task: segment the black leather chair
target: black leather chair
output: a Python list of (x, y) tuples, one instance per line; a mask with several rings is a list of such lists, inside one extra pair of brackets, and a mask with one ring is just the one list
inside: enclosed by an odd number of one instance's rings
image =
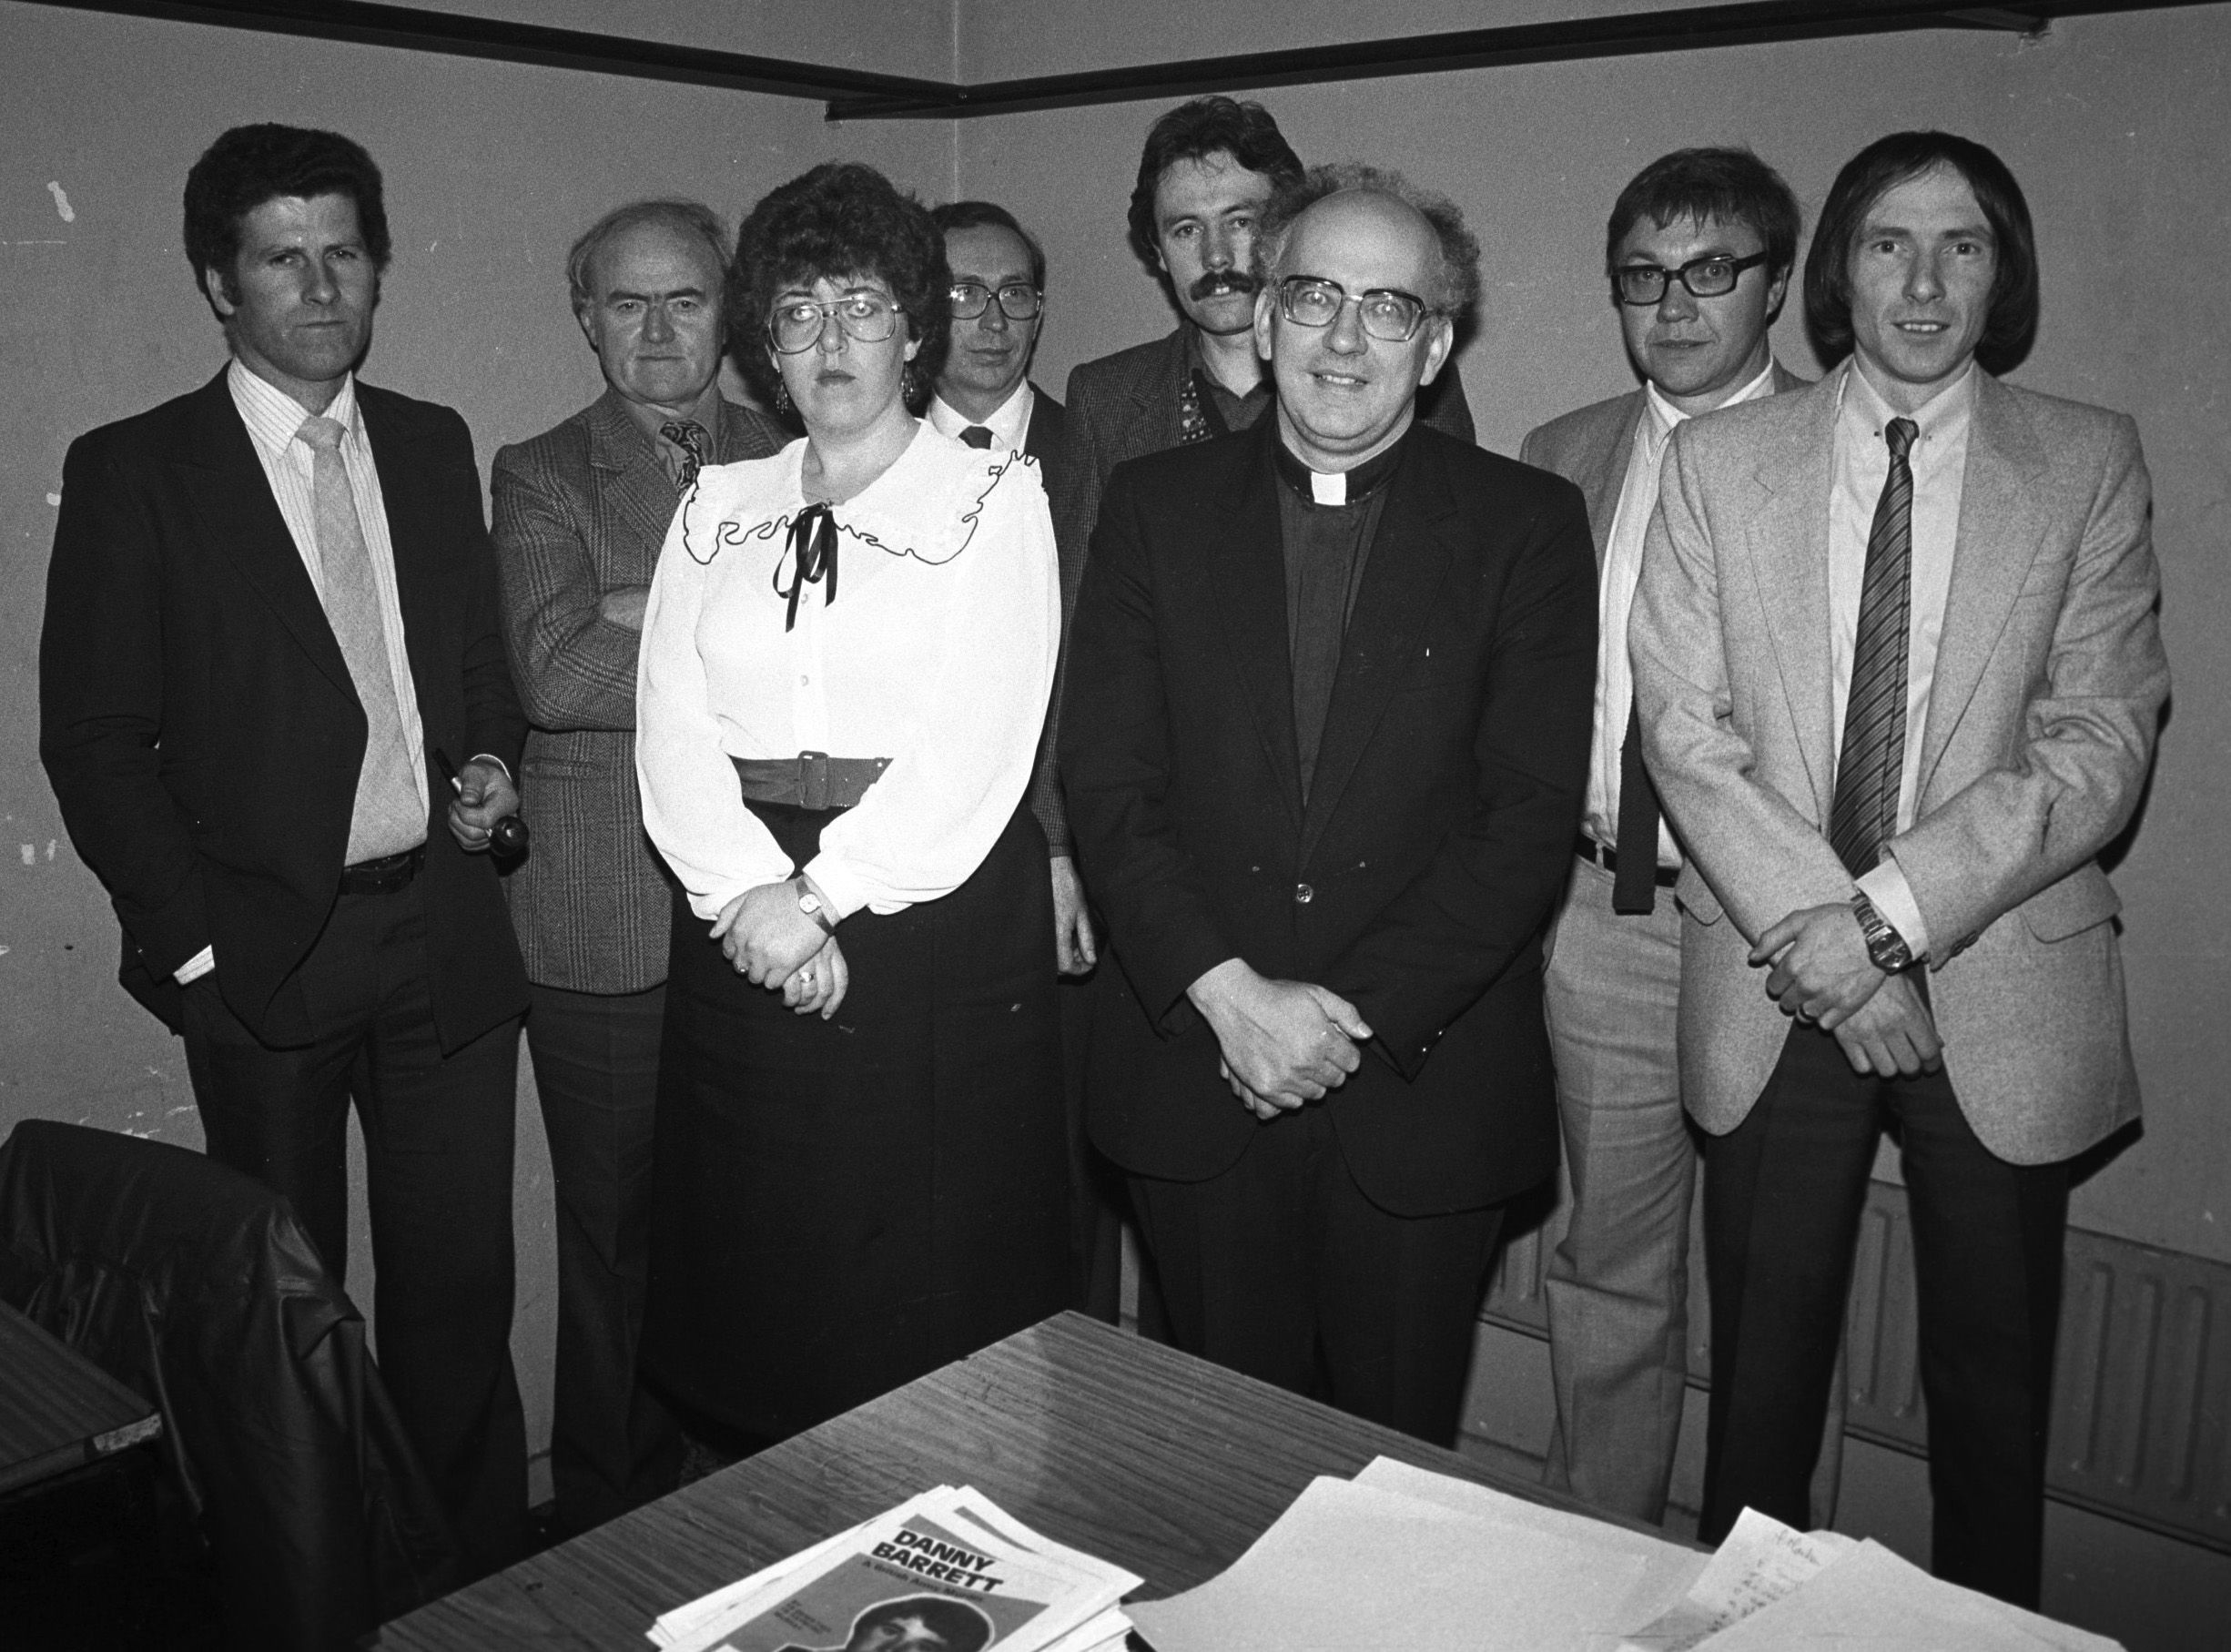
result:
[(456, 1546), (365, 1348), (363, 1323), (345, 1293), (331, 1282), (283, 1197), (198, 1153), (114, 1133), (46, 1120), (23, 1121), (0, 1149), (0, 1296), (160, 1407), (170, 1472), (214, 1562), (228, 1647), (323, 1650), (349, 1646), (380, 1622), (441, 1593), (459, 1580)]

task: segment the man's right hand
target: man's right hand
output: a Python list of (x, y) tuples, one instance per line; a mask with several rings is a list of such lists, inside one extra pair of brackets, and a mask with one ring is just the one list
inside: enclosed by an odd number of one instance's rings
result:
[(1224, 1074), (1241, 1100), (1263, 1118), (1263, 1105), (1291, 1110), (1337, 1088), (1361, 1063), (1357, 1044), (1373, 1034), (1354, 1006), (1328, 989), (1313, 984), (1265, 978), (1236, 957), (1202, 974), (1187, 991), (1190, 998), (1208, 1020), (1219, 1041)]
[(637, 632), (643, 629), (649, 591), (648, 585), (633, 585), (614, 588), (603, 593), (599, 603), (600, 614), (608, 621)]
[(1929, 1010), (1912, 983), (1904, 974), (1893, 974), (1857, 1009), (1835, 1028), (1833, 1034), (1856, 1072), (1888, 1077), (1941, 1070), (1942, 1044)]

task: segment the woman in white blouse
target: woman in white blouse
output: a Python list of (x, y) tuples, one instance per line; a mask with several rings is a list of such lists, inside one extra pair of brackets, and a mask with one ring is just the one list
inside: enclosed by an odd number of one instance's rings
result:
[(1059, 646), (1059, 584), (1047, 502), (1031, 461), (963, 446), (909, 412), (945, 344), (950, 277), (929, 215), (869, 167), (841, 162), (817, 167), (762, 199), (742, 226), (729, 296), (738, 360), (765, 362), (807, 434), (772, 458), (704, 470), (673, 523), (651, 588), (640, 658), (637, 759), (647, 831), (679, 880), (658, 1106), (654, 1243), (643, 1358), (670, 1397), (744, 1444), (786, 1437), (1064, 1306), (1066, 1179), (1046, 844), (1025, 800)]

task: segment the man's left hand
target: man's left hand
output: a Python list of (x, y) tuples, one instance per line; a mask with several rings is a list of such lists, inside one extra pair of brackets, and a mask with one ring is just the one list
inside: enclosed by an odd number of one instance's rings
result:
[(449, 807), (446, 820), (455, 839), (467, 852), (477, 853), (487, 850), (492, 828), (498, 821), (517, 813), (521, 803), (512, 781), (499, 764), (478, 756), (464, 765), (458, 777), (457, 792)]
[(1080, 976), (1089, 972), (1096, 965), (1096, 948), (1093, 928), (1073, 858), (1067, 855), (1050, 858), (1057, 968), (1061, 975)]
[(735, 968), (755, 984), (773, 988), (780, 988), (794, 971), (819, 952), (828, 937), (798, 906), (796, 886), (787, 880), (757, 886), (731, 900), (710, 930)]
[(1749, 956), (1752, 966), (1771, 964), (1765, 988), (1786, 1012), (1831, 1031), (1866, 1003), (1887, 978), (1871, 958), (1858, 917), (1849, 904), (1826, 904), (1792, 912), (1764, 932)]

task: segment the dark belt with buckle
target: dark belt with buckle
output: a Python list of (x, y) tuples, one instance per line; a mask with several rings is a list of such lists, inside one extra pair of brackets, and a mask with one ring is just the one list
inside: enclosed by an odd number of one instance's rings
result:
[(888, 758), (832, 758), (826, 753), (807, 751), (789, 759), (750, 759), (733, 757), (744, 801), (799, 806), (814, 812), (845, 808), (857, 805), (892, 761)]
[[(1576, 854), (1582, 859), (1597, 865), (1616, 876), (1618, 865), (1618, 856), (1616, 851), (1601, 845), (1584, 833), (1577, 835), (1575, 842)], [(1661, 865), (1654, 867), (1654, 884), (1659, 888), (1671, 888), (1677, 884), (1680, 870), (1678, 867), (1669, 867)]]
[(376, 894), (394, 892), (409, 886), (422, 867), (426, 849), (422, 844), (401, 853), (344, 867), (340, 879), (340, 894)]

